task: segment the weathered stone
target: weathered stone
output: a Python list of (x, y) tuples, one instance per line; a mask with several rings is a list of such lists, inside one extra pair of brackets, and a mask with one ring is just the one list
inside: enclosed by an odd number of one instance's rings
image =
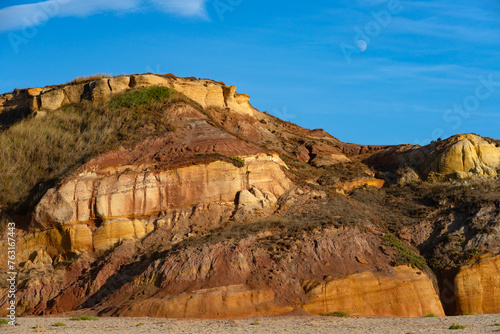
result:
[(253, 195), (259, 200), (266, 200), (266, 199), (263, 193), (257, 188), (255, 187), (253, 187), (249, 190), (252, 195)]
[(73, 215), (73, 208), (61, 194), (53, 188), (48, 190), (35, 209), (34, 218), (35, 222), (36, 222), (45, 228), (62, 226), (63, 224), (71, 222)]
[(436, 162), (437, 166), (437, 172), (447, 175), (456, 172), (471, 172), (477, 175), (483, 175), (485, 172), (489, 175), (496, 175), (496, 170), (500, 165), (500, 149), (477, 135), (469, 134), (458, 136), (455, 143), (451, 146), (440, 156)]
[(107, 222), (96, 231), (94, 237), (94, 248), (96, 251), (100, 251), (108, 249), (112, 247), (121, 241), (129, 239), (142, 238), (154, 229), (152, 225), (148, 225), (140, 221), (136, 220), (132, 221), (128, 220), (116, 220), (118, 221)]
[(48, 255), (46, 251), (42, 249), (43, 250), (35, 251), (35, 252), (32, 257), (31, 262), (35, 265), (51, 265), (52, 263), (52, 258)]
[(141, 75), (134, 75), (130, 76), (130, 87), (133, 88), (140, 88), (154, 86), (162, 86), (169, 87), (171, 86), (170, 81), (171, 80), (152, 74), (143, 74)]
[[(222, 83), (206, 79), (200, 80), (194, 80), (172, 76), (161, 76), (153, 74), (141, 74), (129, 76), (121, 76), (110, 78), (104, 78), (85, 83), (66, 85), (62, 88), (35, 88), (24, 91), (24, 95), (14, 94), (6, 94), (0, 95), (0, 111), (7, 108), (23, 110), (27, 108), (33, 111), (40, 109), (48, 111), (52, 111), (68, 103), (78, 103), (86, 99), (97, 100), (113, 94), (123, 93), (130, 88), (139, 88), (155, 86), (162, 86), (172, 88), (184, 94), (205, 108), (213, 107), (222, 108), (229, 108), (238, 113), (254, 116), (259, 112), (249, 104), (249, 95), (236, 93), (236, 86), (226, 86)], [(36, 96), (40, 96), (41, 105), (39, 105)]]
[(397, 171), (397, 184), (402, 185), (403, 185), (416, 182), (420, 180), (420, 178), (416, 171), (414, 169), (407, 167), (405, 167)]
[(385, 181), (380, 179), (362, 179), (356, 181), (341, 183), (337, 185), (337, 187), (342, 189), (346, 192), (349, 192), (357, 188), (367, 187), (369, 186), (374, 187), (381, 188), (385, 185)]
[(36, 96), (40, 95), (41, 91), (42, 93), (42, 88), (29, 88), (31, 89), (27, 89), (27, 92), (28, 96), (32, 97), (36, 97)]
[(111, 95), (111, 89), (109, 83), (108, 84), (109, 80), (108, 78), (103, 78), (96, 81), (92, 81), (89, 85), (91, 91), (92, 96), (92, 100), (99, 100), (108, 96)]
[(41, 104), (40, 108), (43, 110), (51, 111), (57, 109), (62, 106), (65, 99), (65, 95), (63, 89), (55, 89), (41, 94)]
[(237, 204), (243, 206), (247, 205), (251, 205), (259, 203), (259, 200), (251, 193), (247, 190), (243, 190), (238, 193), (238, 195)]
[(130, 83), (130, 77), (128, 76), (119, 76), (117, 77), (109, 78), (109, 85), (111, 88), (113, 94), (118, 94), (124, 92), (129, 89)]
[(89, 85), (88, 84), (80, 83), (82, 84), (78, 84), (66, 85), (63, 89), (70, 103), (80, 103), (85, 97), (85, 87)]
[(424, 274), (418, 274), (413, 268), (406, 266), (395, 267), (393, 275), (382, 275), (371, 272), (365, 272), (322, 283), (310, 290), (307, 294), (310, 301), (302, 307), (311, 314), (324, 314), (332, 312), (341, 311), (356, 315), (373, 316), (387, 316), (420, 317), (430, 313), (440, 316), (444, 316), (444, 311), (438, 296), (430, 279)]
[(179, 318), (240, 318), (260, 316), (270, 316), (277, 315), (292, 311), (294, 308), (290, 306), (281, 306), (275, 302), (275, 293), (271, 290), (253, 290), (243, 285), (234, 285), (215, 288), (198, 290), (189, 293), (185, 293), (174, 296), (162, 298), (151, 298), (144, 302), (131, 305), (130, 309), (120, 312), (120, 316), (151, 316), (156, 317)]
[(483, 255), (480, 259), (474, 261), (469, 265), (460, 268), (454, 280), (456, 304), (456, 314), (472, 313), (479, 314), (500, 313), (500, 303), (497, 302), (500, 300), (500, 280), (499, 276), (500, 268), (500, 256)]
[(63, 240), (63, 244), (66, 251), (77, 252), (94, 252), (93, 243), (93, 235), (88, 225), (84, 224), (72, 224), (70, 225), (65, 225), (63, 228), (65, 238)]
[[(237, 192), (242, 191), (246, 181), (268, 193), (279, 196), (287, 190), (291, 183), (285, 176), (280, 166), (284, 163), (278, 158), (266, 155), (245, 157), (245, 166), (239, 168), (229, 163), (220, 161), (204, 165), (197, 165), (171, 170), (160, 171), (153, 173), (140, 171), (128, 173), (121, 173), (126, 167), (107, 170), (104, 175), (91, 174), (87, 177), (80, 177), (69, 181), (46, 194), (36, 209), (35, 221), (43, 225), (84, 222), (100, 219), (111, 220), (121, 217), (152, 215), (164, 210), (175, 208), (195, 206), (201, 203), (233, 203)], [(71, 206), (71, 219), (67, 218)]]

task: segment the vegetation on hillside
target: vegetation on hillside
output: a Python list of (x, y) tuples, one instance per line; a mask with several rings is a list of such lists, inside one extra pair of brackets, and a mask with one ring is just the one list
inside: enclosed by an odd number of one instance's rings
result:
[(413, 268), (417, 268), (423, 270), (426, 265), (426, 260), (412, 251), (400, 240), (393, 235), (389, 233), (384, 235), (384, 245), (393, 247), (397, 250), (398, 254), (398, 259), (395, 265), (406, 264), (410, 264)]
[(171, 129), (168, 123), (168, 116), (163, 112), (168, 104), (186, 98), (176, 92), (166, 87), (151, 87), (129, 92), (115, 97), (109, 101), (87, 102), (65, 106), (40, 118), (29, 118), (21, 121), (0, 133), (0, 206), (9, 211), (23, 209), (35, 203), (58, 179), (71, 170), (81, 165), (93, 157), (120, 145), (129, 144), (148, 136), (160, 134)]

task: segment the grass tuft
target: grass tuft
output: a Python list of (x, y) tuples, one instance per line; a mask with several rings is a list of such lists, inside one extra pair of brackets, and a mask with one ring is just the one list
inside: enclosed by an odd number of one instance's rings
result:
[(6, 319), (0, 319), (0, 325), (5, 325), (9, 324), (9, 321)]
[(422, 257), (416, 254), (412, 251), (400, 240), (390, 233), (384, 234), (384, 238), (383, 244), (387, 246), (392, 246), (398, 251), (399, 259), (402, 263), (410, 264), (413, 268), (417, 268), (423, 270), (426, 265), (426, 260)]
[(463, 325), (454, 324), (450, 326), (449, 329), (454, 330), (461, 329), (465, 329), (466, 327), (467, 326)]
[(431, 317), (435, 317), (437, 316), (433, 313), (430, 313), (424, 316), (424, 317), (428, 318)]
[(233, 156), (235, 157), (230, 157), (230, 159), (236, 163), (235, 165), (239, 167), (243, 167), (245, 164), (244, 159), (241, 158), (237, 156)]
[(59, 327), (66, 326), (66, 324), (62, 322), (57, 322), (53, 324), (50, 326)]
[(152, 103), (158, 101), (162, 101), (168, 98), (173, 95), (175, 91), (167, 87), (155, 86), (129, 92), (118, 96), (113, 99), (109, 104), (109, 108), (113, 110), (124, 108), (131, 108)]
[(250, 325), (260, 325), (260, 323), (258, 322), (254, 322), (250, 323)]
[(335, 311), (337, 312), (333, 312), (324, 314), (324, 316), (343, 317), (350, 317), (350, 314), (345, 312), (339, 311)]
[(76, 77), (76, 78), (68, 82), (68, 84), (76, 84), (88, 82), (98, 80), (104, 78), (108, 78), (112, 77), (108, 74), (99, 73), (97, 74), (92, 74), (92, 75)]

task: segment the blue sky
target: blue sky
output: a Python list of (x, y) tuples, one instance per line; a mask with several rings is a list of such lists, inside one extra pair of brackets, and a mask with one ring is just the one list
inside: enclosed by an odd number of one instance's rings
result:
[(71, 0), (19, 1), (3, 0), (0, 6), (0, 93), (15, 89), (64, 83), (78, 76), (99, 73), (112, 74), (154, 72), (214, 79), (238, 86), (238, 91), (249, 94), (254, 107), (308, 128), (322, 128), (343, 141), (369, 144), (428, 143), (431, 139), (469, 132), (500, 138), (500, 7), (496, 0), (471, 1), (457, 0), (414, 1), (382, 0), (296, 1), (222, 0)]

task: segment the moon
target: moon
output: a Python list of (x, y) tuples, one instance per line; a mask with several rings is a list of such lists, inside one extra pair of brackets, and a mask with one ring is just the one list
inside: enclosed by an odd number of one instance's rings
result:
[(363, 53), (367, 48), (367, 43), (363, 40), (358, 40), (358, 47)]

